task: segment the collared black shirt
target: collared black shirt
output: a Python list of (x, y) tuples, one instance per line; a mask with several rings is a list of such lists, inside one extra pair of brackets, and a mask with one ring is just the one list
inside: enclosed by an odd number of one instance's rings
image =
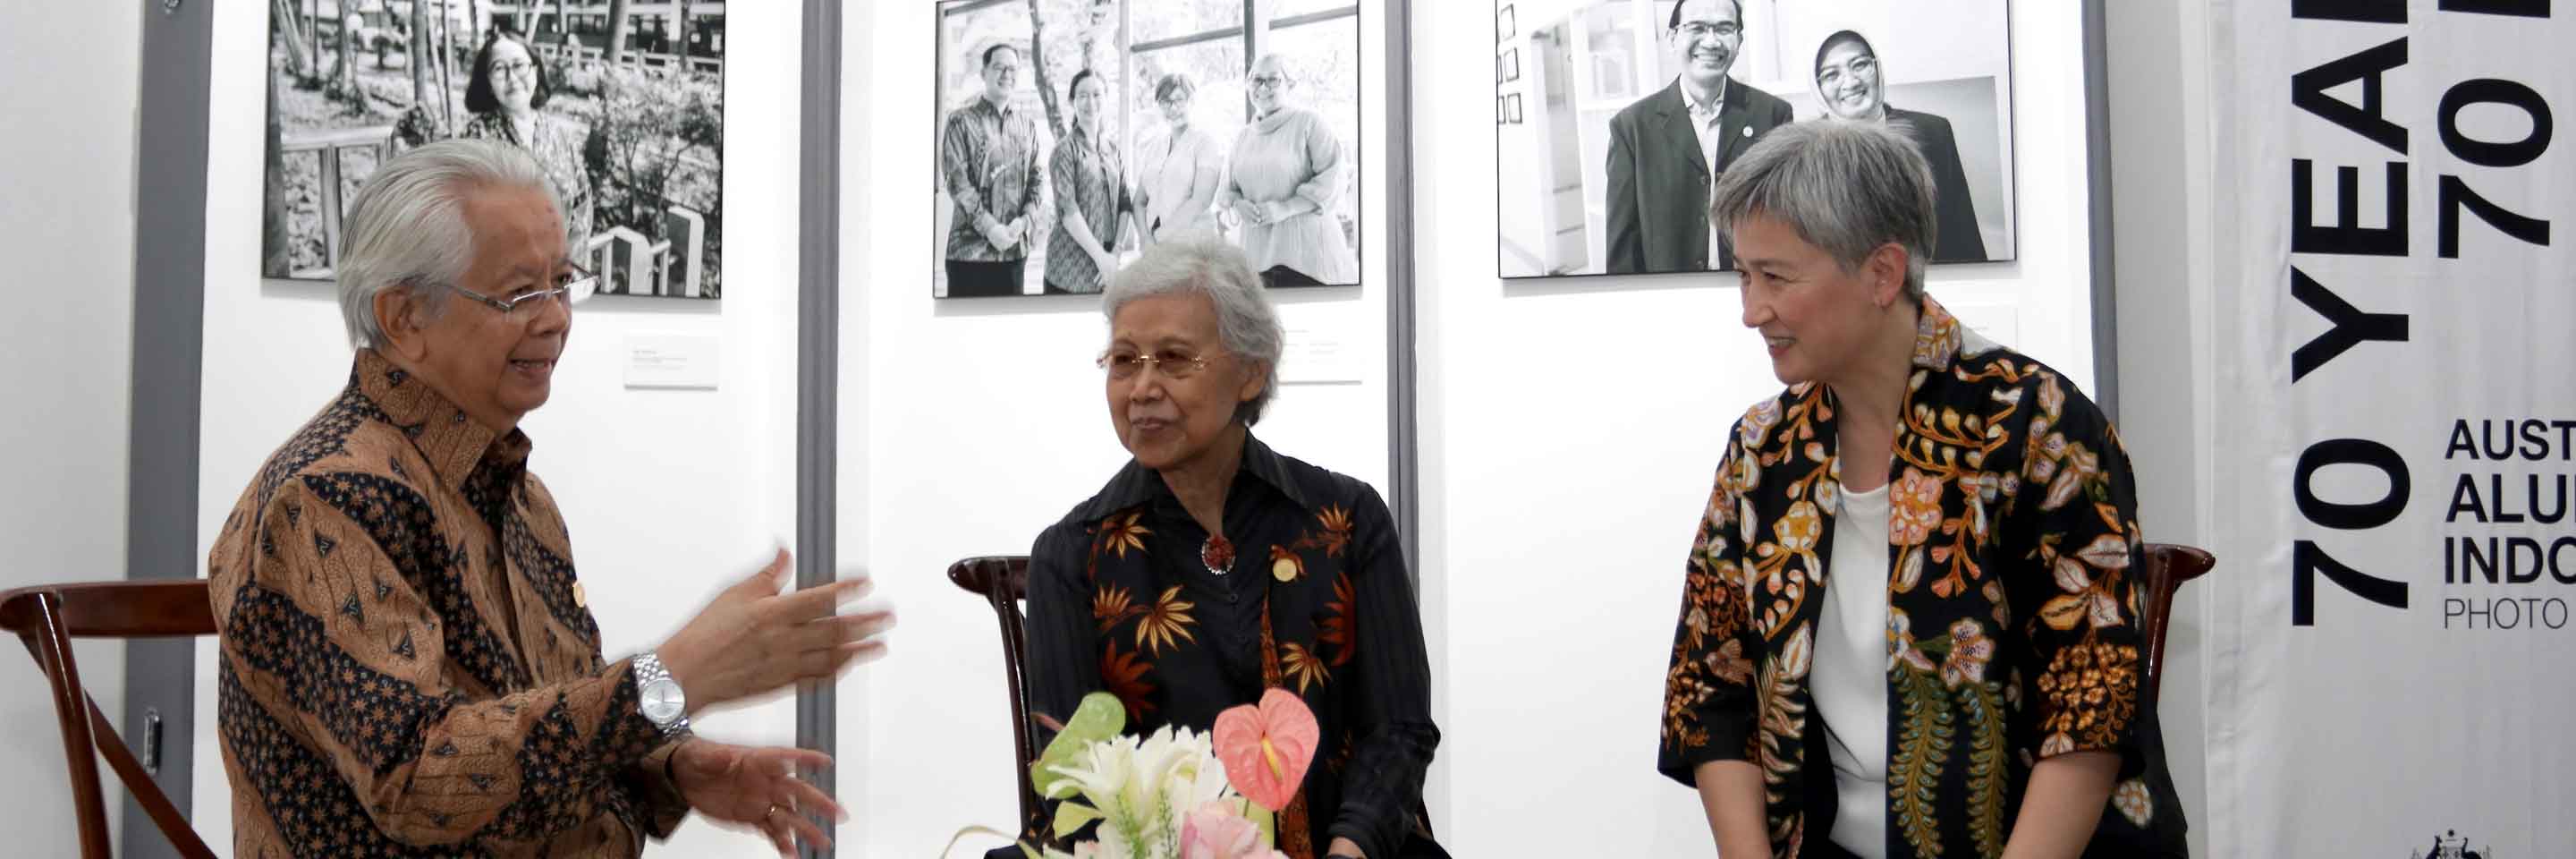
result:
[(1248, 436), (1237, 476), (1227, 494), (1222, 523), (1236, 555), (1227, 573), (1212, 572), (1201, 560), (1207, 536), (1156, 472), (1130, 461), (1101, 491), (1040, 535), (1031, 556), (1026, 677), (1034, 711), (1067, 718), (1089, 692), (1109, 691), (1126, 703), (1131, 734), (1177, 725), (1205, 733), (1224, 709), (1255, 702), (1272, 685), (1298, 693), (1319, 719), (1322, 738), (1301, 792), (1313, 853), (1320, 856), (1332, 837), (1349, 837), (1371, 857), (1400, 857), (1429, 842), (1417, 826), (1423, 782), (1440, 735), (1429, 712), (1429, 672), (1417, 602), (1388, 510), (1377, 492), (1361, 481), (1282, 456)]

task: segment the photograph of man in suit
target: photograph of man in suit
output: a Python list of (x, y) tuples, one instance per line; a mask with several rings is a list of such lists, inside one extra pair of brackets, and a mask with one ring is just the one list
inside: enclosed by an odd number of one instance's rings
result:
[(1666, 36), (1684, 63), (1674, 83), (1622, 109), (1612, 120), (1606, 187), (1606, 271), (1614, 274), (1688, 271), (1733, 268), (1732, 256), (1710, 226), (1707, 203), (1716, 177), (1741, 152), (1774, 127), (1794, 121), (1792, 107), (1776, 97), (1729, 78), (1728, 73), (1744, 42), (1741, 0), (1684, 0), (1673, 9)]

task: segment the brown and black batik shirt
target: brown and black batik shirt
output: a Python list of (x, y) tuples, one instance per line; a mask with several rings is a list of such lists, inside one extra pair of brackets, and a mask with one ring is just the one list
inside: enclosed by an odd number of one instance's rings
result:
[(218, 725), (234, 799), (235, 855), (243, 857), (470, 856), (637, 856), (646, 838), (666, 837), (687, 810), (661, 774), (668, 747), (637, 708), (637, 688), (627, 663), (604, 664), (558, 511), (543, 484), (525, 468), (531, 444), (522, 432), (496, 433), (369, 349), (359, 351), (347, 388), (270, 458), (238, 501), (211, 553), (209, 583), (222, 647)]

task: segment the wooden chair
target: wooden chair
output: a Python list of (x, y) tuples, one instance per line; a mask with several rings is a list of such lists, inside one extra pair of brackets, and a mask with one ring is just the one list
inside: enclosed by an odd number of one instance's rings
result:
[(961, 589), (982, 596), (994, 612), (1001, 632), (1016, 762), (1015, 772), (1023, 823), (1044, 826), (1042, 806), (1029, 771), (1038, 754), (1022, 671), (1026, 646), (1024, 616), (1019, 604), (1026, 596), (1029, 557), (1023, 556), (984, 556), (965, 558), (949, 566), (947, 577)]
[(2150, 543), (2145, 546), (2146, 565), (2137, 582), (2145, 589), (2142, 624), (2148, 650), (2146, 698), (2150, 703), (2156, 701), (2164, 660), (2164, 653), (2174, 596), (2182, 584), (2202, 576), (2213, 568), (2215, 561), (2213, 554), (2200, 548), (2178, 544)]
[(84, 859), (108, 859), (112, 856), (96, 757), (103, 756), (140, 805), (181, 855), (195, 859), (211, 859), (215, 856), (144, 769), (81, 684), (71, 639), (93, 637), (123, 638), (213, 635), (217, 631), (204, 580), (157, 582), (109, 582), (39, 586), (0, 593), (0, 628), (17, 633), (47, 677), (60, 723)]

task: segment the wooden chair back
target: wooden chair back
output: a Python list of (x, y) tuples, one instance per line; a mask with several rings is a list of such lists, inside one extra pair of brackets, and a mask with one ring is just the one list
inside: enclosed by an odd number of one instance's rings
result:
[(2146, 565), (2138, 580), (2144, 602), (2142, 623), (2148, 650), (2146, 698), (2152, 704), (2160, 687), (2160, 679), (2174, 596), (2182, 584), (2205, 575), (2213, 568), (2215, 561), (2212, 553), (2199, 548), (2180, 544), (2150, 543), (2145, 546)]
[(1043, 829), (1042, 807), (1029, 770), (1038, 755), (1032, 720), (1026, 696), (1023, 673), (1026, 638), (1021, 602), (1026, 596), (1029, 558), (1025, 556), (978, 556), (957, 561), (948, 568), (948, 578), (960, 588), (983, 598), (993, 611), (1001, 632), (1016, 765), (1023, 825), (1034, 823)]
[(82, 685), (72, 646), (73, 639), (205, 636), (217, 632), (204, 580), (151, 582), (106, 582), (39, 586), (0, 593), (0, 628), (17, 634), (46, 675), (59, 720), (75, 810), (75, 820), (84, 859), (111, 859), (111, 848), (96, 758), (103, 756), (140, 805), (181, 855), (195, 859), (211, 859), (215, 856), (147, 772)]

